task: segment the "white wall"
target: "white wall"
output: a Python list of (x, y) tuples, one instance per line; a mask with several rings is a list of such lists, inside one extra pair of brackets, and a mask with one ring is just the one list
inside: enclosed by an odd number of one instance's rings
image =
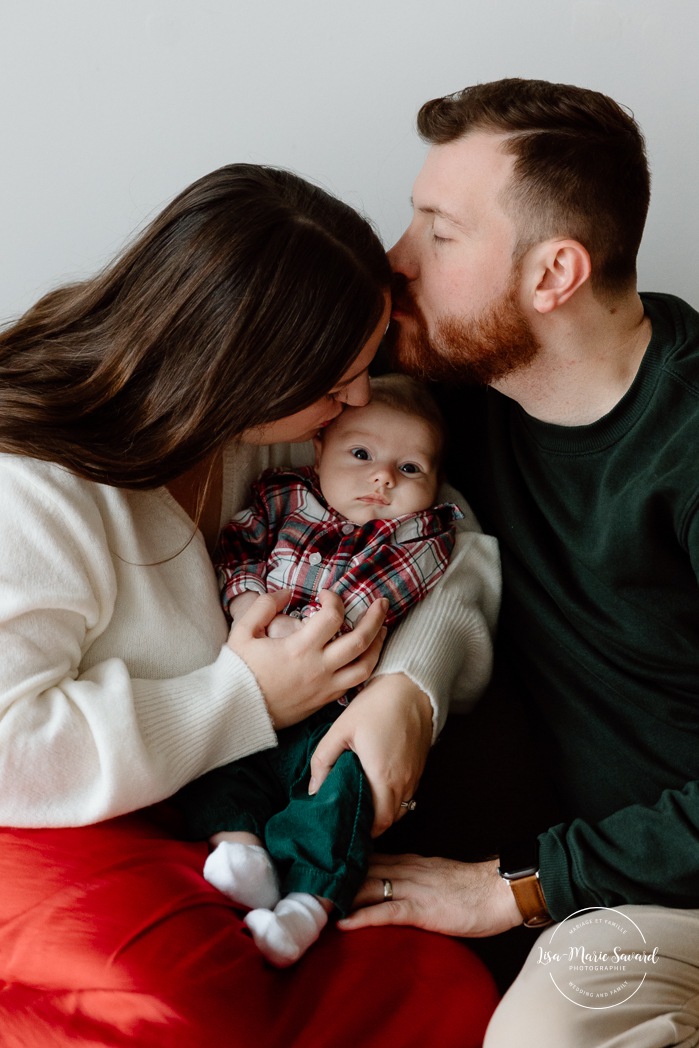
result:
[(674, 291), (699, 306), (697, 263), (699, 148), (696, 120), (699, 107), (698, 4), (693, 0), (105, 0), (0, 0), (0, 320), (18, 314), (44, 290), (101, 266), (147, 218), (190, 181), (222, 163), (244, 160), (288, 166), (318, 181), (372, 216), (388, 245), (398, 236), (409, 217), (408, 198), (424, 150), (414, 131), (414, 115), (423, 101), (475, 82), (513, 75), (561, 80), (603, 90), (631, 108), (646, 133), (654, 176), (654, 194), (641, 264), (641, 288)]

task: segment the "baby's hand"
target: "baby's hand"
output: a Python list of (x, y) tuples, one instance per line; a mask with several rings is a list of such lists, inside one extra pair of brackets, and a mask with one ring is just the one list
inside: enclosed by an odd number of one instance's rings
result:
[(297, 617), (284, 614), (278, 614), (267, 627), (266, 632), (267, 636), (273, 639), (280, 639), (288, 636), (302, 628), (304, 622)]
[(242, 617), (256, 601), (259, 595), (256, 591), (245, 591), (231, 599), (228, 609), (231, 620), (236, 620)]
[[(265, 630), (266, 635), (273, 639), (282, 639), (296, 632), (302, 625), (302, 621), (297, 617), (278, 613)], [(259, 594), (252, 591), (246, 591), (232, 599), (229, 606), (229, 612), (232, 619), (240, 619), (258, 598)]]

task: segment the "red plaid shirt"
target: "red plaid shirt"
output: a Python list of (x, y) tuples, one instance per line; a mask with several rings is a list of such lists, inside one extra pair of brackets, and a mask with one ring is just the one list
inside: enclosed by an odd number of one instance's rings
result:
[(352, 627), (371, 602), (383, 596), (390, 602), (385, 622), (390, 627), (437, 582), (445, 570), (454, 545), (453, 522), (464, 516), (456, 505), (445, 503), (419, 513), (354, 525), (327, 505), (319, 489), (316, 473), (311, 467), (266, 470), (253, 486), (253, 505), (235, 516), (223, 529), (214, 559), (222, 589), (223, 606), (227, 612), (231, 599), (248, 590), (263, 593), (289, 588), (292, 594), (284, 612), (306, 616), (318, 609), (317, 593), (324, 588), (337, 592), (345, 604), (346, 628)]

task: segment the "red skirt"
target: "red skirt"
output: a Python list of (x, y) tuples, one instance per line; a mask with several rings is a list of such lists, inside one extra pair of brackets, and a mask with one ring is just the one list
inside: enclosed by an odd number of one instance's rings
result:
[(410, 928), (381, 928), (342, 933), (331, 925), (300, 962), (290, 969), (276, 970), (266, 965), (241, 922), (240, 913), (201, 877), (207, 845), (182, 842), (173, 834), (166, 805), (85, 828), (50, 830), (0, 830), (0, 1041), (3, 1048), (122, 1048), (195, 1048), (212, 1043), (225, 1048), (418, 1048), (478, 1048), (498, 999), (489, 972), (463, 942)]

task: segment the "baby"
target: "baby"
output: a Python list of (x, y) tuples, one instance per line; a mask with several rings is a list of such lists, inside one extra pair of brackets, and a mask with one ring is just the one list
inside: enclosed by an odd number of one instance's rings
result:
[[(237, 618), (262, 593), (289, 588), (289, 604), (267, 629), (272, 637), (303, 627), (303, 620), (319, 608), (318, 594), (323, 588), (337, 591), (345, 606), (345, 630), (350, 630), (372, 601), (387, 597), (386, 625), (390, 627), (441, 578), (454, 545), (453, 522), (463, 516), (455, 504), (434, 505), (440, 480), (443, 434), (440, 412), (423, 386), (406, 376), (392, 375), (372, 380), (372, 401), (364, 407), (349, 407), (315, 438), (315, 467), (267, 470), (253, 487), (253, 504), (225, 526), (215, 558), (222, 587), (223, 604), (231, 619)], [(214, 847), (204, 867), (205, 878), (238, 904), (252, 908), (245, 921), (263, 955), (277, 967), (293, 964), (317, 938), (334, 908), (344, 917), (365, 876), (370, 852), (373, 815), (370, 790), (357, 756), (348, 750), (339, 758), (316, 795), (308, 794), (309, 763), (316, 745), (348, 701), (347, 696), (297, 725), (278, 732), (278, 748), (255, 754), (207, 774), (186, 788), (181, 795), (193, 837), (208, 838)]]

